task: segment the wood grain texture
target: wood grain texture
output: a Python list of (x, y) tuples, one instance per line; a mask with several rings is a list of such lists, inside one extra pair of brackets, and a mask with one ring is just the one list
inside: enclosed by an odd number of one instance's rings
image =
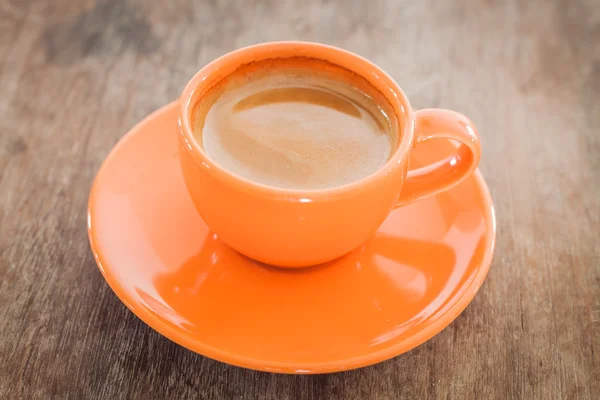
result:
[[(172, 1), (160, 6), (141, 0), (56, 0), (38, 1), (0, 0), (0, 399), (116, 399), (121, 398), (298, 399), (593, 399), (600, 391), (600, 3), (596, 0), (516, 1), (467, 0), (458, 2), (388, 0), (364, 2), (336, 0), (294, 1)], [(497, 252), (486, 282), (468, 309), (439, 335), (409, 353), (374, 366), (350, 372), (318, 376), (285, 376), (249, 371), (212, 361), (179, 347), (150, 329), (125, 308), (105, 283), (94, 262), (86, 237), (86, 200), (95, 173), (112, 146), (142, 117), (177, 97), (188, 79), (207, 62), (236, 48), (258, 42), (285, 39), (313, 40), (343, 47), (367, 57), (389, 72), (406, 91), (415, 107), (443, 107), (463, 112), (474, 120), (482, 134), (483, 158), (481, 167), (494, 197), (498, 222)]]

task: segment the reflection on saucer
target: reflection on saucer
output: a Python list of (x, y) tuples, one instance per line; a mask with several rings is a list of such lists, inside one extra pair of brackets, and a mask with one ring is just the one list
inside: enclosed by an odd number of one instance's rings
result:
[[(290, 342), (323, 341), (330, 339), (321, 335), (322, 330), (334, 334), (349, 345), (364, 343), (376, 345), (403, 333), (430, 313), (428, 305), (442, 303), (447, 298), (438, 298), (455, 269), (455, 253), (448, 245), (381, 234), (377, 234), (359, 249), (335, 261), (308, 269), (288, 270), (267, 266), (247, 258), (224, 244), (215, 235), (207, 233), (200, 251), (175, 270), (154, 275), (153, 282), (161, 300), (153, 299), (155, 308), (157, 300), (174, 313), (160, 311), (162, 317), (190, 332), (211, 337), (217, 342), (230, 340), (241, 332), (258, 329), (261, 337), (254, 338), (256, 346), (262, 346), (284, 334)], [(312, 322), (320, 327), (307, 339), (306, 318), (313, 318)], [(358, 324), (365, 325), (360, 333), (352, 330)], [(147, 294), (140, 293), (150, 308)], [(435, 254), (435, 263), (431, 262), (431, 254)], [(411, 249), (399, 254), (398, 249)], [(301, 333), (296, 338), (293, 332)], [(363, 315), (358, 321), (356, 315)]]

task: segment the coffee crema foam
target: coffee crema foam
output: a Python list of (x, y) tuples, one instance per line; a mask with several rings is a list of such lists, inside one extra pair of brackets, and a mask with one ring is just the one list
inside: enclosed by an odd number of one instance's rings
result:
[(363, 78), (350, 71), (321, 60), (302, 58), (288, 58), (261, 61), (242, 66), (201, 96), (194, 110), (193, 119), (194, 134), (208, 156), (217, 164), (234, 174), (255, 182), (280, 188), (304, 190), (333, 188), (357, 181), (373, 173), (386, 163), (398, 142), (398, 123), (392, 107), (382, 95)]

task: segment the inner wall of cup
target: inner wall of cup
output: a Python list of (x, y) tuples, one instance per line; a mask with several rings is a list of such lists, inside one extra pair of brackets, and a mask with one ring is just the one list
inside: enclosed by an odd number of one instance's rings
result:
[[(324, 61), (336, 66), (350, 71), (362, 77), (388, 101), (395, 113), (398, 123), (398, 130), (394, 148), (389, 160), (393, 158), (405, 142), (408, 131), (408, 115), (410, 108), (404, 96), (393, 80), (377, 67), (366, 60), (341, 50), (325, 46), (296, 43), (276, 43), (268, 45), (259, 45), (232, 52), (214, 61), (201, 70), (199, 74), (193, 78), (184, 92), (184, 95), (191, 90), (191, 94), (187, 103), (187, 121), (191, 129), (193, 125), (195, 111), (200, 100), (207, 92), (226, 80), (226, 78), (240, 68), (248, 64), (272, 59), (305, 57), (309, 59)], [(192, 140), (196, 141), (199, 147), (204, 149), (192, 132)]]

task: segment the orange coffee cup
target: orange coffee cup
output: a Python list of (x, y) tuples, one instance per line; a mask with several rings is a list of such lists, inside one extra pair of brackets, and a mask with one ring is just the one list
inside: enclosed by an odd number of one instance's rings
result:
[[(459, 113), (440, 109), (428, 109), (413, 111), (404, 93), (393, 79), (370, 61), (347, 51), (322, 44), (303, 42), (272, 42), (246, 47), (227, 54), (208, 64), (195, 75), (186, 86), (180, 99), (179, 140), (179, 156), (185, 183), (197, 210), (205, 222), (219, 238), (234, 249), (250, 258), (272, 265), (291, 268), (310, 266), (333, 260), (353, 250), (374, 233), (394, 208), (448, 189), (457, 184), (474, 171), (480, 159), (480, 147), (478, 133), (470, 120)], [(387, 163), (374, 173), (360, 180), (340, 187), (318, 190), (296, 190), (273, 187), (251, 181), (229, 172), (210, 159), (195, 138), (191, 127), (193, 109), (198, 100), (214, 85), (242, 65), (271, 58), (297, 57), (298, 56), (323, 60), (350, 70), (363, 77), (382, 93), (392, 106), (399, 121), (398, 144)], [(459, 143), (456, 152), (446, 159), (418, 169), (409, 169), (410, 151), (422, 142), (435, 139), (453, 140)]]

